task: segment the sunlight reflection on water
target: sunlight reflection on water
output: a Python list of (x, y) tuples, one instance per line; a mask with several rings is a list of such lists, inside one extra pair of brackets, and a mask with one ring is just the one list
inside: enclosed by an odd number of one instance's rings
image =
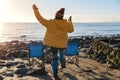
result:
[(2, 25), (4, 24), (0, 23), (0, 42), (4, 41), (3, 40), (2, 31), (3, 33), (3, 26)]
[(0, 23), (0, 38), (2, 35), (2, 23)]

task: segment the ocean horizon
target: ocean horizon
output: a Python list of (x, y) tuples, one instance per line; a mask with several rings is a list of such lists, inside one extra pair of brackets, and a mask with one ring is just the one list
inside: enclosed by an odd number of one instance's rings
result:
[[(0, 42), (6, 41), (17, 40), (23, 40), (24, 37), (27, 41), (33, 40), (34, 41), (39, 40), (43, 40), (45, 32), (45, 26), (44, 28), (41, 24), (37, 23), (4, 23), (2, 26), (0, 36)], [(69, 33), (68, 36), (71, 37), (87, 36), (108, 36), (113, 35), (120, 34), (120, 22), (117, 23), (116, 21), (116, 23), (114, 22), (111, 23), (105, 22), (101, 23), (73, 23), (74, 28), (74, 32), (73, 33)]]

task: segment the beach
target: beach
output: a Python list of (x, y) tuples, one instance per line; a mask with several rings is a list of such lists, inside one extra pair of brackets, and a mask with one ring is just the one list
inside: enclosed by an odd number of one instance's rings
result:
[(54, 1), (48, 0), (1, 0), (0, 3), (0, 43), (0, 80), (120, 80), (120, 0), (52, 0)]
[[(119, 36), (120, 28), (120, 23), (74, 23), (75, 32), (72, 33), (68, 35), (70, 40), (82, 40), (80, 44), (81, 46), (81, 50), (79, 53), (79, 64), (77, 65), (73, 63), (66, 63), (66, 67), (65, 69), (61, 69), (60, 65), (59, 67), (58, 76), (59, 76), (61, 80), (120, 80), (120, 67), (119, 63), (120, 59), (115, 57), (116, 53), (116, 47), (119, 50), (120, 34)], [(41, 25), (37, 23), (5, 23), (7, 24), (4, 24), (2, 35), (1, 33), (0, 38), (0, 80), (54, 80), (52, 72), (51, 64), (48, 60), (48, 63), (45, 63), (45, 68), (48, 73), (43, 75), (42, 73), (41, 75), (41, 65), (37, 63), (34, 65), (35, 70), (29, 69), (28, 55), (29, 51), (28, 48), (28, 44), (31, 42), (36, 42), (43, 41), (43, 37), (45, 32), (45, 28)], [(103, 43), (106, 42), (105, 47)], [(91, 48), (91, 44), (92, 46), (93, 44), (95, 45)], [(33, 75), (28, 75), (28, 73), (30, 73)], [(91, 55), (91, 50), (92, 48), (92, 53)], [(116, 42), (115, 40), (111, 39), (116, 39)], [(110, 49), (108, 49), (109, 47), (110, 45)], [(117, 54), (119, 54), (118, 50)], [(11, 29), (8, 28), (11, 27)], [(100, 41), (104, 41), (104, 42), (102, 42)]]
[[(120, 71), (115, 69), (110, 69), (105, 65), (107, 64), (102, 64), (90, 59), (82, 58), (80, 58), (80, 63), (78, 68), (76, 65), (72, 64), (67, 64), (65, 69), (61, 70), (59, 70), (58, 75), (61, 79), (62, 80), (120, 80)], [(13, 77), (9, 76), (4, 78), (4, 80), (54, 80), (52, 72), (51, 66), (50, 64), (46, 64), (46, 69), (48, 72), (47, 74), (43, 75), (39, 74), (41, 75), (38, 74), (25, 76), (24, 75), (20, 77), (19, 78), (16, 74), (12, 74), (14, 75)], [(9, 68), (9, 70), (5, 70), (6, 72), (11, 70), (11, 71), (15, 69), (15, 66), (11, 66), (13, 67)], [(2, 69), (7, 69), (4, 67), (1, 69), (0, 70), (1, 72), (2, 70), (5, 71)], [(18, 60), (19, 61), (23, 62), (23, 60), (19, 59)], [(17, 58), (16, 60), (17, 62)]]
[[(8, 51), (7, 52), (3, 51), (6, 55), (2, 57), (1, 56), (0, 65), (0, 80), (54, 80), (54, 78), (52, 72), (51, 63), (45, 63), (45, 70), (48, 71), (44, 74), (41, 73), (41, 65), (37, 63), (34, 65), (33, 70), (29, 68), (28, 64), (29, 62), (27, 57), (24, 57), (28, 55), (27, 46), (22, 42), (17, 41), (13, 41), (11, 42), (7, 42), (0, 44), (5, 47), (1, 47), (1, 53), (3, 49)], [(89, 47), (87, 48), (82, 48), (80, 52), (79, 53), (79, 64), (76, 65), (75, 63), (66, 63), (66, 68), (62, 69), (59, 64), (59, 66), (58, 75), (60, 79), (61, 80), (120, 80), (120, 70), (118, 69), (113, 69), (109, 68), (107, 64), (106, 63), (102, 63), (93, 59), (87, 57), (86, 54), (89, 49)], [(11, 54), (6, 54), (9, 52), (10, 53), (11, 51)], [(21, 54), (21, 55), (18, 54), (22, 53)], [(6, 45), (8, 46), (5, 46)], [(28, 73), (30, 74), (27, 74)]]

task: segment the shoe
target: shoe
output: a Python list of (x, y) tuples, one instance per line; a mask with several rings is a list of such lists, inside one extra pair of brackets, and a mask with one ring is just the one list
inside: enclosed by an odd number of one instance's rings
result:
[(58, 73), (54, 74), (54, 79), (57, 80), (61, 80), (59, 76), (56, 74)]
[(57, 74), (54, 74), (54, 78), (57, 79), (59, 78)]
[(62, 68), (66, 68), (65, 64), (61, 64), (61, 66)]

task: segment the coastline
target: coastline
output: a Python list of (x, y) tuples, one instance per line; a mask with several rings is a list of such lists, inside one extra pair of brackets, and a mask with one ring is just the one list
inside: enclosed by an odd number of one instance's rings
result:
[[(15, 73), (16, 70), (18, 65), (25, 65), (25, 70), (27, 71), (25, 72), (30, 71), (27, 65), (28, 65), (28, 60), (25, 59), (28, 59), (24, 56), (27, 56), (28, 52), (27, 49), (28, 49), (26, 44), (29, 42), (25, 43), (23, 41), (19, 41), (15, 40), (16, 41), (4, 42), (0, 44), (1, 46), (2, 44), (1, 50), (0, 48), (0, 53), (3, 52), (1, 55), (8, 53), (2, 59), (1, 57), (0, 64), (0, 76), (6, 80), (24, 80), (52, 80), (54, 79), (52, 73), (52, 71), (50, 63), (45, 63), (46, 71), (49, 72), (45, 75), (42, 75), (38, 73), (39, 74), (29, 75), (24, 75), (26, 74), (19, 75)], [(114, 69), (108, 68), (107, 64), (105, 63), (101, 63), (93, 59), (89, 58), (88, 58), (86, 54), (89, 49), (90, 46), (87, 42), (81, 50), (79, 60), (79, 67), (74, 64), (71, 64), (67, 63), (67, 65), (65, 69), (63, 71), (59, 66), (59, 73), (58, 73), (61, 80), (89, 80), (119, 80), (120, 78), (119, 73), (120, 75), (120, 70), (118, 69)], [(84, 36), (87, 40), (91, 45), (91, 38), (93, 38), (94, 37)], [(96, 39), (103, 39), (112, 38), (110, 37), (96, 37)], [(77, 37), (77, 38), (74, 37), (70, 39), (76, 40), (80, 40), (81, 38)], [(38, 63), (36, 66), (39, 65)], [(119, 38), (118, 35), (117, 38)], [(115, 35), (114, 38), (116, 37)], [(90, 41), (89, 39), (90, 38)]]
[[(45, 29), (41, 24), (37, 23), (4, 23), (4, 25), (3, 25), (1, 30), (2, 30), (0, 34), (0, 42), (8, 41), (17, 40), (22, 41), (21, 35), (22, 36), (26, 36), (26, 41), (34, 40), (33, 41), (39, 40), (43, 40), (45, 31)], [(98, 36), (106, 37), (104, 36), (108, 37), (116, 35), (114, 36), (116, 36), (120, 34), (120, 23), (111, 23), (113, 22), (109, 23), (110, 22), (106, 23), (102, 22), (100, 23), (94, 22), (96, 23), (75, 23), (73, 24), (74, 26), (75, 31), (72, 33), (68, 34), (70, 38), (71, 37), (89, 36), (100, 37)], [(9, 29), (10, 28), (12, 29)]]
[[(78, 36), (79, 35), (75, 36), (70, 35), (72, 36), (68, 36), (68, 39), (70, 39), (79, 38), (77, 39), (82, 38), (88, 37), (91, 38), (114, 38), (112, 37), (119, 38), (120, 36), (120, 34), (103, 34), (103, 35), (96, 33), (92, 34), (83, 34), (85, 35), (82, 34)], [(34, 42), (39, 41), (37, 42), (42, 41), (43, 41), (43, 37), (41, 38), (29, 37), (26, 35), (22, 35), (14, 38), (13, 36), (12, 38), (7, 40), (8, 39), (3, 40), (5, 39), (2, 40), (2, 36), (0, 39), (0, 43), (2, 43), (14, 41), (27, 42), (29, 43), (31, 41), (36, 41)], [(34, 38), (36, 39), (31, 39)]]

